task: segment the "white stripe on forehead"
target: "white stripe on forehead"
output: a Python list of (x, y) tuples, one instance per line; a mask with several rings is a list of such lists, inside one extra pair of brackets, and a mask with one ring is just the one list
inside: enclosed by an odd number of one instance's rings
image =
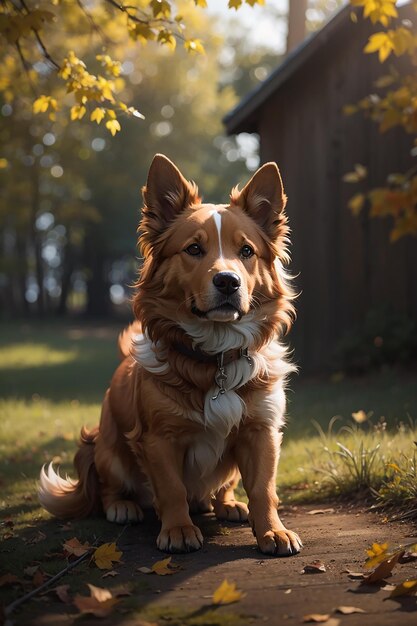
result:
[(210, 211), (210, 215), (213, 216), (218, 234), (219, 244), (219, 254), (222, 259), (223, 257), (222, 245), (221, 240), (221, 213), (218, 211), (212, 210), (214, 211)]

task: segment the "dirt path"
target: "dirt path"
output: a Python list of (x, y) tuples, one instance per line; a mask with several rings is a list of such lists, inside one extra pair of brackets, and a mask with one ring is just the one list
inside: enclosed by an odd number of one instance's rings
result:
[[(106, 618), (78, 617), (72, 606), (66, 606), (48, 596), (49, 602), (34, 602), (21, 613), (12, 616), (13, 623), (43, 626), (99, 623), (105, 626), (121, 623), (125, 626), (140, 626), (143, 619), (155, 624), (173, 626), (185, 625), (230, 626), (251, 624), (298, 625), (303, 623), (303, 616), (310, 613), (329, 614), (340, 622), (327, 622), (328, 626), (342, 625), (356, 626), (415, 625), (417, 621), (416, 597), (410, 596), (396, 600), (387, 600), (389, 593), (377, 585), (360, 586), (360, 581), (350, 581), (345, 570), (363, 571), (366, 550), (372, 543), (388, 541), (393, 545), (411, 542), (416, 536), (416, 527), (400, 523), (387, 523), (378, 515), (337, 507), (332, 512), (316, 515), (308, 514), (314, 507), (286, 507), (282, 516), (287, 526), (299, 532), (306, 546), (298, 556), (290, 558), (266, 558), (257, 551), (250, 529), (245, 525), (219, 524), (210, 514), (196, 519), (206, 538), (203, 550), (198, 553), (174, 556), (172, 560), (183, 568), (171, 576), (144, 575), (136, 571), (138, 567), (151, 565), (164, 556), (153, 546), (157, 528), (151, 521), (137, 528), (127, 528), (117, 544), (123, 552), (123, 565), (116, 568), (120, 574), (114, 578), (109, 577), (101, 581), (103, 588), (133, 582), (134, 594), (123, 600), (111, 616)], [(247, 595), (237, 603), (211, 610), (209, 597), (225, 578), (233, 582)], [(397, 566), (389, 582), (393, 584), (417, 577), (417, 560)], [(301, 574), (302, 568), (316, 560), (322, 561), (327, 569), (324, 573)], [(360, 607), (367, 613), (348, 615), (335, 614), (334, 609), (340, 605)], [(71, 586), (78, 576), (75, 570), (61, 582)], [(133, 616), (127, 609), (142, 609)]]

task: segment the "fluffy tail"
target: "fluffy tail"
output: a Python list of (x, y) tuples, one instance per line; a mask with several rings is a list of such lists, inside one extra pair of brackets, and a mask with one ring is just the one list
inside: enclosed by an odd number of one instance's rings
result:
[(68, 477), (64, 478), (60, 476), (59, 471), (56, 473), (51, 462), (47, 469), (43, 465), (40, 476), (40, 484), (38, 492), (40, 503), (46, 510), (56, 517), (63, 519), (70, 519), (81, 518), (99, 512), (101, 505), (98, 476), (94, 463), (94, 443), (98, 434), (98, 427), (89, 432), (84, 427), (81, 431), (80, 447), (74, 458), (74, 465), (79, 476), (79, 480), (73, 480)]

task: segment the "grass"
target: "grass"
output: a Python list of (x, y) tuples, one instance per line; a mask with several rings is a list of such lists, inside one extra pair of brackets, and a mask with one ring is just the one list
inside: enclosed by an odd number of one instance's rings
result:
[[(11, 523), (13, 535), (25, 541), (12, 538), (4, 543), (8, 561), (6, 571), (18, 574), (28, 565), (47, 552), (52, 554), (44, 569), (52, 574), (62, 567), (62, 562), (53, 558), (53, 554), (62, 542), (62, 534), (55, 523), (47, 524), (48, 516), (37, 504), (36, 483), (41, 465), (50, 459), (60, 464), (64, 470), (71, 472), (73, 456), (81, 424), (94, 425), (99, 420), (101, 400), (118, 360), (116, 343), (119, 327), (86, 325), (41, 324), (29, 325), (15, 323), (1, 325), (0, 331), (0, 505), (3, 522), (0, 528), (0, 536), (8, 536)], [(339, 375), (333, 379), (293, 380), (289, 394), (289, 419), (285, 435), (279, 474), (279, 492), (284, 501), (319, 501), (337, 496), (362, 497), (378, 492), (376, 502), (397, 507), (406, 506), (415, 513), (417, 507), (416, 464), (413, 441), (417, 439), (417, 431), (411, 419), (417, 417), (417, 373), (387, 371), (356, 380), (345, 379)], [(87, 520), (73, 527), (72, 535), (91, 542), (98, 535), (102, 541), (114, 539), (116, 531), (104, 522)], [(352, 420), (351, 413), (361, 411), (374, 415), (359, 426)], [(48, 532), (47, 540), (36, 545), (36, 527), (39, 523)], [(339, 416), (328, 431), (328, 425), (334, 416)]]

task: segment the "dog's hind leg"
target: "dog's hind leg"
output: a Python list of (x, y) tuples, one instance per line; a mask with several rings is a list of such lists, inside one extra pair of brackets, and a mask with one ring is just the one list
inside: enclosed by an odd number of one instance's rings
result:
[(234, 490), (238, 483), (240, 476), (237, 470), (233, 478), (217, 492), (213, 500), (213, 507), (217, 519), (222, 520), (226, 520), (232, 522), (243, 522), (248, 520), (248, 508), (245, 503), (235, 500)]
[(137, 460), (128, 446), (124, 436), (120, 434), (117, 423), (112, 414), (109, 401), (109, 394), (106, 394), (102, 410), (99, 435), (96, 442), (95, 451), (95, 463), (100, 481), (100, 493), (104, 512), (108, 521), (122, 524), (127, 523), (136, 523), (142, 521), (144, 516), (140, 505), (145, 486), (145, 478), (140, 470)]

